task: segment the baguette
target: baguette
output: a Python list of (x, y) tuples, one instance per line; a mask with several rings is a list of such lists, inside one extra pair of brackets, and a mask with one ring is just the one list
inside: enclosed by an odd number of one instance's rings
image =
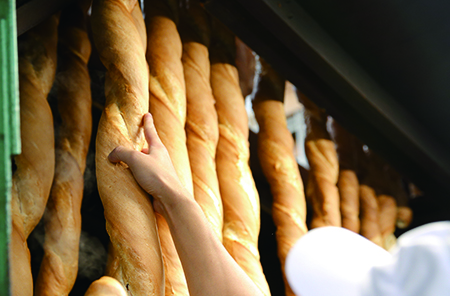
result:
[(306, 205), (303, 186), (297, 162), (294, 156), (294, 140), (287, 126), (283, 103), (285, 82), (265, 61), (260, 58), (261, 70), (256, 83), (256, 90), (253, 94), (253, 107), (259, 127), (258, 140), (258, 154), (262, 169), (270, 185), (271, 192), (273, 197), (272, 214), (277, 229), (276, 234), (278, 253), (282, 268), (286, 295), (295, 295), (288, 283), (284, 272), (285, 261), (288, 253), (297, 240), (307, 232), (306, 219)]
[[(155, 127), (162, 142), (166, 147), (170, 156), (175, 169), (182, 184), (193, 196), (193, 185), (188, 153), (186, 143), (186, 134), (185, 130), (186, 118), (186, 100), (184, 74), (181, 60), (182, 54), (182, 43), (177, 28), (179, 16), (177, 1), (173, 0), (147, 0), (145, 3), (146, 25), (148, 36), (148, 45), (146, 55), (150, 70), (150, 81), (149, 85), (150, 97), (150, 111), (153, 116)], [(165, 295), (189, 295), (187, 284), (181, 263), (172, 238), (168, 224), (161, 215), (157, 214), (157, 221), (164, 262), (166, 279), (165, 284)]]
[(11, 271), (12, 295), (33, 295), (33, 282), (30, 261), (30, 254), (27, 244), (27, 238), (38, 223), (44, 213), (53, 179), (55, 162), (53, 120), (51, 110), (47, 101), (47, 97), (53, 84), (56, 68), (57, 30), (60, 15), (54, 15), (26, 33), (19, 38), (19, 77), (20, 99), (20, 114), (22, 153), (14, 158), (15, 163), (17, 168), (12, 177), (12, 194), (11, 201), (12, 229), (10, 249), (11, 253)]
[(270, 291), (259, 260), (258, 239), (260, 228), (260, 211), (259, 198), (249, 165), (248, 121), (244, 103), (244, 99), (239, 84), (239, 79), (237, 70), (234, 64), (236, 52), (234, 35), (218, 22), (213, 22), (213, 37), (210, 49), (211, 73), (211, 84), (216, 104), (219, 123), (219, 140), (217, 148), (216, 162), (220, 191), (222, 197), (224, 212), (223, 243), (230, 254), (253, 281), (264, 295), (270, 295)]
[(84, 296), (126, 296), (127, 294), (125, 290), (121, 284), (115, 279), (107, 276), (104, 276), (99, 279), (93, 282), (89, 287)]
[(330, 136), (327, 130), (327, 115), (323, 109), (321, 109), (299, 92), (297, 91), (299, 100), (303, 104), (305, 108), (304, 112), (306, 127), (305, 152), (310, 166), (306, 191), (307, 199), (312, 207), (312, 218), (310, 228), (326, 226), (341, 226), (340, 203), (339, 192), (337, 187), (337, 183), (339, 174), (339, 164), (335, 145)]
[(208, 48), (211, 36), (210, 19), (198, 1), (191, 1), (188, 8), (182, 12), (180, 23), (180, 33), (183, 44), (182, 60), (186, 85), (187, 109), (186, 131), (187, 137), (187, 144), (194, 188), (194, 197), (201, 207), (218, 238), (222, 241), (223, 217), (223, 210), (216, 170), (215, 157), (219, 135), (217, 114), (214, 106), (215, 102), (210, 85), (210, 68)]
[(342, 223), (342, 227), (350, 230), (359, 234), (360, 229), (359, 210), (360, 212), (359, 197), (358, 163), (358, 157), (363, 153), (362, 149), (362, 145), (355, 136), (352, 135), (334, 120), (332, 122), (332, 135), (335, 143), (339, 161), (339, 174), (337, 186), (338, 186), (340, 199), (340, 207)]
[(361, 175), (360, 188), (360, 221), (361, 225), (360, 234), (380, 246), (383, 246), (383, 240), (380, 225), (380, 208), (378, 202), (378, 197), (380, 186), (383, 182), (381, 176), (383, 173), (383, 168), (377, 161), (378, 159), (372, 150), (370, 150), (363, 154), (362, 153), (362, 158), (359, 163)]
[(145, 59), (146, 41), (145, 27), (138, 1), (96, 0), (93, 4), (91, 21), (94, 41), (101, 60), (107, 70), (105, 85), (106, 103), (98, 127), (96, 143), (96, 172), (99, 193), (103, 204), (107, 230), (113, 249), (113, 263), (109, 265), (109, 275), (117, 279), (127, 290), (130, 295), (164, 295), (164, 275), (162, 258), (153, 208), (148, 195), (137, 183), (128, 167), (122, 163), (113, 164), (108, 159), (109, 154), (118, 144), (141, 151), (146, 143), (143, 131), (142, 120), (144, 114), (148, 112), (149, 97), (148, 90), (148, 67)]
[[(55, 144), (56, 148), (55, 163), (55, 176), (44, 216), (45, 237), (44, 248), (44, 254), (36, 284), (35, 295), (68, 295), (74, 285), (78, 269), (78, 253), (81, 228), (81, 215), (80, 211), (83, 192), (83, 175), (86, 164), (86, 158), (90, 141), (92, 126), (90, 80), (87, 65), (91, 51), (91, 47), (86, 30), (86, 16), (88, 5), (81, 7), (75, 4), (67, 8), (62, 14), (62, 21), (59, 27), (59, 35), (58, 42), (61, 61), (59, 63), (60, 74), (57, 78), (57, 100), (59, 112), (62, 121)], [(74, 16), (69, 19), (68, 14)]]
[(381, 247), (383, 245), (379, 221), (380, 220), (379, 209), (377, 201), (377, 197), (374, 189), (368, 184), (364, 181), (362, 181), (360, 187), (360, 220), (361, 225), (360, 234), (373, 242)]

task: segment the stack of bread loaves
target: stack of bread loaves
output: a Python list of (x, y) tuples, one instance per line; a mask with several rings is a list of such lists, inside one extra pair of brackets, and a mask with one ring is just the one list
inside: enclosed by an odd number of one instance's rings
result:
[[(194, 223), (196, 231), (207, 225), (208, 237), (218, 246), (214, 255), (225, 253), (225, 262), (232, 262), (234, 278), (243, 278), (252, 287), (251, 294), (272, 295), (262, 266), (258, 242), (261, 225), (260, 199), (251, 168), (248, 117), (244, 97), (250, 98), (259, 128), (256, 146), (262, 173), (271, 189), (266, 192), (273, 202), (264, 210), (274, 218), (281, 288), (287, 254), (297, 240), (311, 228), (326, 226), (341, 226), (361, 234), (387, 249), (394, 244), (396, 227), (406, 227), (411, 220), (411, 211), (407, 206), (408, 198), (402, 186), (402, 176), (336, 122), (326, 112), (298, 91), (299, 101), (303, 104), (307, 131), (305, 149), (310, 169), (302, 178), (307, 181), (305, 189), (294, 152), (296, 143), (288, 128), (284, 101), (286, 80), (223, 25), (205, 11), (201, 0), (93, 0), (75, 0), (63, 11), (52, 16), (19, 38), (19, 63), (22, 154), (15, 157), (12, 193), (11, 279), (13, 295), (68, 295), (76, 285), (82, 227), (81, 209), (91, 134), (95, 137), (95, 165), (98, 193), (102, 208), (98, 214), (105, 223), (103, 244), (108, 247), (108, 257), (99, 268), (104, 276), (90, 279), (85, 296), (114, 295), (188, 296), (199, 291), (192, 287), (191, 270), (198, 271), (197, 264), (186, 264), (184, 254), (192, 254), (190, 244), (187, 252), (182, 250), (171, 217), (154, 212), (153, 199), (137, 182), (128, 165), (110, 156), (111, 151), (150, 152), (150, 132), (144, 133), (143, 116), (150, 111), (154, 124), (152, 133), (158, 135), (168, 152), (164, 151), (167, 162), (154, 168), (171, 169), (169, 156), (175, 170), (169, 183), (178, 184), (180, 195), (174, 194), (176, 207), (193, 206), (204, 223)], [(44, 253), (39, 273), (32, 276), (27, 238), (42, 218), (45, 237), (43, 244)], [(96, 102), (101, 117), (97, 125), (93, 119), (91, 90), (92, 56), (97, 59), (105, 79), (101, 87), (105, 102)], [(56, 97), (53, 115), (47, 98), (50, 92)], [(284, 276), (285, 295), (294, 295)], [(189, 214), (182, 224), (188, 226), (194, 212), (184, 211)], [(171, 226), (184, 267), (181, 262), (167, 220)], [(179, 231), (189, 234), (188, 243), (194, 242), (190, 231)], [(159, 196), (154, 194), (157, 206)]]

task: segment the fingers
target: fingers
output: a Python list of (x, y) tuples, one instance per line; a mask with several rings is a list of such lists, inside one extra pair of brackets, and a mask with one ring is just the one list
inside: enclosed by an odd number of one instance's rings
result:
[(158, 135), (154, 124), (152, 114), (148, 113), (144, 115), (144, 133), (149, 146), (157, 146), (162, 145), (162, 143)]
[(122, 161), (129, 165), (132, 161), (134, 155), (139, 152), (127, 147), (121, 146), (117, 146), (108, 156), (108, 158), (110, 162), (115, 163)]

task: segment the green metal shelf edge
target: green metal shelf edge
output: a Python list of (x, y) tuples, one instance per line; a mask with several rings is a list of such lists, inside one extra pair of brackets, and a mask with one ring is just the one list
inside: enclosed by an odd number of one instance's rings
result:
[(9, 249), (11, 229), (11, 218), (10, 205), (12, 180), (11, 163), (11, 156), (20, 153), (21, 148), (20, 139), (19, 91), (18, 84), (18, 69), (17, 46), (16, 19), (15, 0), (8, 0), (6, 1), (0, 1), (0, 82), (1, 86), (0, 91), (1, 108), (0, 113), (0, 207), (0, 290), (10, 296), (9, 259)]

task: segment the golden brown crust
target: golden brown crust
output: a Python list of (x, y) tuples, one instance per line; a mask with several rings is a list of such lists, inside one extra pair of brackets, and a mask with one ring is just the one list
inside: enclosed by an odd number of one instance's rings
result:
[[(55, 175), (49, 199), (44, 217), (45, 232), (44, 255), (35, 290), (36, 295), (68, 295), (76, 279), (78, 268), (78, 250), (81, 227), (81, 216), (80, 212), (83, 189), (83, 176), (92, 127), (90, 81), (87, 65), (90, 54), (91, 47), (86, 30), (76, 26), (85, 20), (84, 12), (75, 5), (69, 8), (72, 15), (78, 15), (79, 18), (70, 23), (62, 23), (59, 29), (60, 73), (57, 77), (57, 99), (59, 114), (62, 120), (56, 143)], [(66, 18), (68, 14), (63, 13), (62, 20)]]
[(177, 30), (176, 24), (170, 12), (169, 1), (159, 0), (146, 1), (146, 24), (148, 36), (148, 46), (146, 55), (150, 70), (150, 111), (153, 115), (155, 126), (162, 141), (168, 151), (178, 175), (183, 185), (189, 192), (193, 193), (193, 187), (188, 154), (186, 144), (186, 137), (184, 128), (186, 120), (186, 102), (185, 85), (183, 67), (181, 60), (182, 54), (182, 45), (180, 37)]
[[(403, 181), (401, 176), (394, 168), (390, 167), (388, 171), (389, 171), (388, 177), (390, 181), (392, 195), (395, 199), (397, 204), (397, 213), (396, 226), (401, 229), (407, 228), (412, 221), (413, 217), (413, 213), (411, 209), (408, 205), (409, 201), (408, 195), (404, 186)], [(414, 193), (417, 194), (417, 192)]]
[(90, 285), (88, 289), (84, 295), (87, 296), (126, 296), (127, 294), (122, 285), (115, 279), (111, 277), (105, 276), (104, 276), (99, 279), (95, 281)]
[(382, 238), (381, 233), (379, 222), (379, 209), (377, 201), (377, 197), (375, 191), (372, 187), (368, 185), (363, 182), (360, 186), (360, 217), (361, 225), (360, 234), (380, 246), (383, 246)]
[(260, 227), (260, 215), (259, 198), (248, 162), (249, 158), (248, 128), (247, 117), (242, 93), (240, 89), (237, 69), (234, 65), (235, 56), (234, 35), (219, 23), (214, 23), (213, 38), (210, 49), (211, 71), (211, 85), (216, 102), (216, 106), (219, 122), (219, 141), (217, 149), (216, 162), (221, 196), (223, 201), (224, 215), (223, 243), (230, 254), (255, 283), (264, 295), (270, 295), (269, 288), (263, 272), (259, 258), (258, 243), (258, 238)]
[(359, 198), (359, 183), (357, 175), (354, 170), (339, 169), (339, 176), (337, 185), (339, 190), (340, 200), (340, 207), (342, 222), (342, 227), (348, 229), (357, 233), (359, 233), (360, 228), (359, 209), (360, 211)]
[(106, 159), (110, 152), (118, 145), (129, 147), (139, 151), (145, 146), (145, 140), (142, 124), (143, 115), (148, 112), (148, 69), (145, 57), (146, 44), (143, 18), (137, 1), (99, 0), (93, 3), (92, 18), (93, 38), (103, 64), (107, 69), (105, 86), (106, 104), (98, 126), (96, 145), (96, 170), (99, 193), (103, 203), (107, 230), (116, 255), (113, 275), (133, 295), (162, 295), (164, 290), (164, 279), (162, 259), (154, 213), (148, 194), (138, 185), (129, 169), (123, 163), (113, 164)]
[(396, 241), (393, 237), (396, 228), (397, 216), (397, 205), (395, 199), (391, 195), (387, 194), (379, 194), (378, 197), (379, 217), (380, 221), (379, 222), (382, 239), (382, 243), (384, 248), (388, 250), (393, 245), (391, 244)]
[[(385, 185), (384, 175), (385, 173), (385, 163), (372, 151), (370, 150), (362, 155), (362, 159), (360, 162), (361, 180), (360, 193), (360, 214), (361, 228), (360, 233), (364, 236), (378, 245), (383, 246), (383, 236), (380, 221), (381, 213), (378, 201), (378, 195), (380, 195)], [(388, 199), (382, 202), (384, 207), (383, 211), (389, 208), (389, 203), (384, 204)], [(385, 218), (385, 212), (382, 217)]]
[(57, 28), (59, 20), (59, 15), (54, 15), (19, 38), (19, 69), (20, 109), (22, 153), (14, 158), (17, 169), (13, 175), (11, 209), (12, 213), (11, 260), (12, 295), (33, 295), (33, 280), (31, 275), (30, 256), (26, 241), (31, 232), (36, 226), (43, 215), (48, 198), (53, 178), (55, 161), (54, 144), (53, 119), (47, 98), (53, 83), (56, 69), (56, 58)]
[(342, 223), (342, 227), (346, 228), (359, 234), (360, 227), (359, 212), (360, 208), (359, 201), (359, 191), (358, 170), (357, 172), (358, 165), (357, 161), (358, 157), (362, 152), (362, 144), (351, 134), (347, 131), (334, 120), (332, 121), (332, 133), (333, 139), (336, 144), (336, 149), (339, 160), (339, 174), (337, 186), (338, 186), (340, 199), (340, 207)]
[(286, 295), (295, 295), (291, 289), (285, 277), (284, 268), (286, 257), (289, 251), (298, 239), (308, 231), (306, 225), (306, 206), (303, 185), (296, 160), (294, 156), (294, 140), (287, 126), (283, 103), (284, 89), (285, 82), (268, 64), (261, 60), (262, 71), (258, 78), (253, 104), (255, 115), (259, 125), (258, 142), (258, 154), (263, 172), (269, 182), (273, 198), (272, 215), (277, 229), (276, 233), (278, 252), (282, 268), (285, 285)]
[(339, 171), (339, 164), (334, 142), (332, 141), (327, 129), (327, 114), (304, 96), (302, 102), (305, 107), (304, 115), (307, 129), (305, 143), (305, 152), (310, 166), (306, 194), (309, 201), (312, 207), (312, 213), (311, 228), (326, 226), (341, 226), (340, 203), (339, 192), (337, 186)]
[(190, 1), (188, 9), (181, 11), (180, 33), (183, 43), (183, 51), (182, 60), (186, 85), (187, 107), (187, 118), (186, 125), (187, 143), (194, 187), (194, 197), (201, 207), (218, 238), (222, 241), (223, 217), (223, 210), (216, 170), (215, 159), (217, 144), (219, 136), (217, 113), (214, 106), (215, 102), (210, 85), (210, 68), (208, 48), (210, 41), (210, 21), (206, 13), (197, 1)]
[[(166, 147), (182, 184), (193, 195), (193, 185), (191, 171), (187, 149), (185, 128), (186, 118), (186, 100), (184, 74), (181, 60), (182, 54), (182, 43), (177, 29), (178, 15), (177, 1), (161, 0), (147, 0), (144, 5), (146, 16), (146, 25), (148, 36), (148, 45), (146, 55), (150, 70), (149, 88), (150, 92), (150, 111), (153, 115), (154, 123), (162, 142)], [(165, 274), (165, 295), (188, 295), (189, 293), (182, 266), (173, 242), (169, 227), (161, 215), (157, 215), (157, 221), (160, 240), (164, 260)]]

